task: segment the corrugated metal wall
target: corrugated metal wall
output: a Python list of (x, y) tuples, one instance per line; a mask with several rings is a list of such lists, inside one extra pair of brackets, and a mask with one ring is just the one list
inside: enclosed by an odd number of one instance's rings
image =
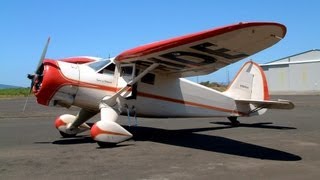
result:
[(265, 73), (267, 78), (269, 89), (270, 93), (275, 92), (279, 92), (288, 91), (289, 87), (290, 89), (289, 82), (289, 70), (288, 65), (277, 65), (273, 66), (263, 67)]
[[(320, 60), (320, 50), (312, 50), (305, 53), (301, 53), (297, 55), (286, 58), (281, 59), (277, 61), (273, 61), (272, 63), (260, 66), (264, 69), (268, 81), (269, 89), (270, 94), (320, 94), (320, 62), (308, 62), (308, 60)], [(282, 64), (276, 64), (278, 63), (284, 63)], [(301, 63), (298, 62), (301, 61)], [(285, 63), (288, 62), (288, 64)]]

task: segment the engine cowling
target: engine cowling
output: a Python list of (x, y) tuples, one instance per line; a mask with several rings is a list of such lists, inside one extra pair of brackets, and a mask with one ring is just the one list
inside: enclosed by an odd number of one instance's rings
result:
[(34, 86), (33, 87), (33, 92), (37, 98), (37, 103), (48, 106), (56, 106), (58, 105), (66, 107), (70, 107), (74, 102), (74, 98), (77, 92), (79, 84), (79, 69), (77, 64), (62, 62), (46, 59), (43, 63), (43, 71), (41, 76), (36, 77)]

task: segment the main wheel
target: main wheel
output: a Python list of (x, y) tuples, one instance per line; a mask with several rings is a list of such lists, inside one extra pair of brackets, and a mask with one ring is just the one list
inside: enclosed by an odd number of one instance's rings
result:
[(71, 138), (76, 136), (76, 134), (68, 134), (61, 131), (59, 131), (59, 132), (63, 138)]
[(238, 121), (236, 116), (231, 116), (227, 118), (230, 120), (228, 121), (230, 121), (232, 126), (235, 127), (239, 127), (240, 126), (240, 122)]
[(96, 141), (99, 146), (99, 147), (104, 148), (111, 148), (116, 146), (118, 144), (116, 143), (110, 143), (106, 142)]

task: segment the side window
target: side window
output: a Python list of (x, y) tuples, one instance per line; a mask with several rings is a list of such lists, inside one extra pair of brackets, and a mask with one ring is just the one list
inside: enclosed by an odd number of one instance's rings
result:
[(141, 82), (148, 84), (154, 85), (155, 79), (155, 74), (147, 73), (149, 74), (147, 74), (141, 78)]
[(109, 65), (99, 72), (99, 73), (103, 74), (114, 75), (115, 69), (115, 64), (112, 63), (110, 64)]
[(121, 79), (128, 83), (129, 81), (133, 80), (135, 73), (135, 64), (121, 64), (120, 67), (120, 78), (121, 76), (120, 80)]
[(121, 67), (121, 71), (120, 76), (123, 76), (121, 77), (126, 76), (132, 76), (133, 71), (133, 67), (131, 66), (123, 66), (125, 67)]

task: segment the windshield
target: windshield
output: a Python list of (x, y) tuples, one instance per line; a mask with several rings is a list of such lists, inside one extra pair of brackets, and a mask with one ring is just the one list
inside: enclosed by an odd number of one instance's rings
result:
[(110, 60), (99, 60), (101, 61), (96, 61), (89, 64), (87, 65), (96, 71), (98, 71), (105, 67), (106, 65), (110, 63)]

